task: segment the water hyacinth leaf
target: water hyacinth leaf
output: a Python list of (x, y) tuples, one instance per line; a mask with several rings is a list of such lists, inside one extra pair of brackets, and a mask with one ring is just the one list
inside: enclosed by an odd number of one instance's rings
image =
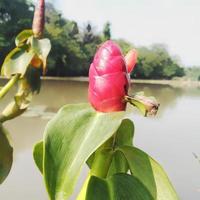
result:
[(178, 200), (177, 194), (176, 193), (165, 172), (159, 164), (147, 154), (141, 150), (134, 147), (126, 146), (122, 147), (118, 149), (123, 153), (127, 160), (130, 169), (132, 174), (140, 180), (146, 187), (150, 192), (154, 199), (159, 200)]
[(44, 144), (42, 140), (41, 142), (37, 143), (34, 147), (33, 152), (33, 157), (36, 165), (40, 171), (42, 174), (43, 172), (43, 148), (44, 150), (43, 145)]
[(0, 124), (0, 184), (2, 184), (4, 180), (5, 180), (9, 173), (12, 165), (13, 159), (13, 149), (10, 144), (8, 137), (8, 134), (6, 130)]
[(17, 74), (21, 74), (22, 77), (26, 72), (27, 68), (31, 61), (35, 53), (32, 51), (27, 51), (27, 48), (23, 47), (24, 48), (16, 48), (11, 51), (7, 56), (2, 66), (2, 75), (7, 77), (9, 78), (13, 75)]
[(115, 174), (115, 175), (107, 179), (101, 179), (97, 177), (92, 176), (88, 184), (88, 187), (86, 195), (86, 200), (138, 200), (154, 200), (153, 198), (147, 189), (138, 179), (133, 176), (126, 174)]
[(63, 107), (57, 114), (48, 124), (45, 130), (45, 135), (44, 142), (45, 140), (44, 159), (44, 177), (46, 184), (47, 189), (51, 200), (65, 200), (69, 198), (73, 192), (75, 184), (82, 166), (93, 152), (107, 140), (116, 132), (120, 125), (125, 113), (124, 112), (106, 113), (96, 112), (90, 105), (86, 104), (77, 104), (75, 105), (68, 105)]
[(31, 40), (31, 46), (32, 48), (41, 60), (42, 60), (43, 64), (43, 71), (47, 70), (46, 69), (46, 67), (47, 57), (51, 49), (51, 44), (50, 40), (46, 38), (44, 39), (39, 39), (32, 37)]
[(31, 29), (29, 30), (24, 30), (18, 34), (15, 40), (15, 43), (17, 47), (19, 47), (23, 45), (24, 45), (24, 44), (28, 39), (30, 37), (33, 35), (33, 31)]

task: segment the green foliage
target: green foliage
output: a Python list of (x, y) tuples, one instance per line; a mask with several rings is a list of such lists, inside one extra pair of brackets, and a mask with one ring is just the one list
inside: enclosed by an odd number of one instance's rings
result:
[(5, 60), (2, 66), (2, 75), (3, 75), (9, 78), (13, 75), (17, 74), (21, 74), (22, 77), (25, 74), (28, 67), (30, 63), (33, 58), (35, 53), (32, 50), (28, 51), (28, 46), (24, 46), (22, 47), (17, 47), (10, 52), (5, 59)]
[(94, 111), (88, 104), (80, 104), (76, 105), (69, 105), (62, 108), (54, 118), (53, 120), (49, 122), (45, 131), (44, 146), (44, 161), (42, 162), (40, 155), (43, 153), (38, 153), (41, 148), (41, 144), (35, 145), (34, 158), (38, 167), (41, 169), (41, 162), (43, 165), (43, 172), (48, 192), (51, 200), (64, 200), (72, 194), (78, 175), (83, 164), (94, 151), (108, 139), (113, 135), (120, 125), (124, 112), (112, 113), (101, 113)]
[(4, 126), (0, 125), (0, 185), (3, 182), (8, 175), (10, 171), (12, 165), (13, 159), (13, 149), (10, 144), (8, 137), (8, 133), (7, 132), (3, 127)]
[(139, 179), (146, 187), (150, 192), (154, 199), (161, 200), (178, 200), (178, 198), (175, 191), (162, 167), (153, 159), (147, 154), (139, 149), (129, 146), (123, 146), (118, 148), (120, 152), (123, 152), (124, 156), (125, 156), (129, 166), (131, 173)]
[(200, 80), (200, 67), (196, 66), (188, 68), (185, 69), (185, 73), (186, 77), (190, 79), (190, 80), (194, 80), (195, 81)]
[(111, 30), (110, 26), (111, 26), (109, 22), (108, 22), (104, 25), (103, 32), (103, 37), (104, 41), (112, 39), (111, 38)]
[(30, 30), (25, 30), (19, 33), (16, 38), (15, 41), (16, 46), (19, 47), (22, 45), (24, 45), (24, 44), (29, 37), (33, 36), (33, 32), (30, 28)]
[[(107, 176), (108, 177), (118, 173), (127, 173), (128, 169), (130, 169), (131, 174), (135, 176), (148, 190), (151, 194), (154, 199), (159, 200), (178, 200), (176, 193), (167, 176), (162, 167), (153, 159), (147, 154), (141, 150), (132, 146), (134, 126), (131, 120), (126, 119), (122, 121), (122, 122), (114, 138), (114, 142), (108, 142), (101, 147), (101, 151), (108, 148), (108, 144), (112, 144), (111, 147), (113, 149), (112, 160)], [(92, 161), (90, 164), (90, 168), (94, 167)], [(98, 169), (102, 171), (102, 166)], [(93, 162), (95, 162), (95, 160), (93, 157)], [(94, 157), (97, 156), (99, 155), (94, 155)], [(104, 166), (105, 163), (101, 165)], [(93, 171), (91, 169), (91, 174)]]
[[(116, 147), (127, 145), (132, 146), (133, 144), (134, 129), (134, 125), (132, 121), (128, 119), (124, 119), (121, 124), (119, 128), (116, 133), (115, 138), (115, 142), (113, 146), (113, 148), (118, 148)], [(115, 151), (113, 155), (111, 164), (107, 175), (108, 177), (117, 173), (127, 173), (128, 169), (128, 164), (126, 159), (123, 154), (119, 151)]]
[(147, 189), (138, 179), (133, 176), (126, 174), (115, 174), (107, 179), (103, 179), (93, 176), (90, 179), (85, 200), (116, 200), (120, 199), (125, 200), (154, 200), (154, 199), (151, 195)]
[[(89, 67), (98, 46), (103, 42), (111, 38), (111, 29), (109, 21), (106, 23), (101, 33), (96, 33), (94, 28), (90, 23), (83, 27), (79, 27), (75, 21), (68, 20), (62, 17), (62, 14), (56, 10), (52, 4), (47, 3), (46, 12), (45, 35), (52, 41), (52, 49), (48, 63), (48, 67), (47, 76), (88, 76)], [(134, 71), (130, 76), (137, 79), (171, 79), (176, 76), (179, 77), (184, 76), (184, 71), (179, 64), (176, 59), (170, 56), (164, 45), (154, 45), (150, 48), (142, 47), (135, 48), (139, 51), (138, 63)], [(6, 0), (1, 0), (0, 5), (0, 65), (3, 61), (3, 58), (6, 54), (12, 45), (15, 38), (14, 37), (17, 33), (25, 28), (30, 28), (33, 14), (33, 5), (24, 0), (15, 0), (15, 4), (11, 3)], [(116, 41), (122, 49), (125, 55), (133, 46), (131, 43), (122, 39), (116, 40)], [(24, 32), (19, 35), (17, 41), (17, 46), (20, 45), (18, 40), (25, 35), (32, 33)]]
[(42, 147), (44, 147), (43, 143), (44, 145), (43, 141), (42, 141), (38, 143), (34, 146), (33, 153), (33, 157), (36, 165), (40, 171), (42, 174), (43, 172), (43, 158), (44, 148)]
[(0, 63), (1, 65), (6, 54), (13, 48), (15, 37), (20, 31), (31, 27), (33, 15), (33, 9), (34, 11), (33, 5), (29, 3), (28, 4), (26, 0), (17, 0), (13, 1), (1, 0), (0, 3)]
[(180, 67), (180, 66), (176, 60), (176, 59), (172, 58), (169, 54), (165, 47), (165, 46), (158, 44), (157, 45), (153, 45), (151, 48), (141, 47), (137, 49), (139, 53), (138, 63), (137, 64), (136, 69), (132, 72), (131, 77), (135, 78), (144, 79), (170, 79), (174, 77), (180, 77), (184, 75), (184, 69)]
[(119, 39), (117, 40), (113, 40), (116, 41), (122, 50), (123, 54), (126, 55), (130, 50), (134, 48), (133, 44), (132, 44), (129, 42), (123, 39)]
[[(125, 112), (103, 113), (94, 111), (91, 107), (86, 104), (79, 104), (77, 105), (69, 105), (62, 108), (55, 117), (48, 123), (45, 133), (44, 142), (36, 143), (33, 154), (35, 162), (41, 172), (43, 173), (47, 189), (51, 200), (64, 200), (69, 198), (73, 192), (76, 181), (83, 164), (87, 161), (88, 166), (91, 168), (90, 174), (78, 198), (82, 200), (105, 199), (112, 200), (116, 199), (161, 200), (179, 200), (166, 174), (160, 165), (147, 154), (139, 149), (135, 148), (132, 143), (134, 134), (134, 126), (131, 120), (127, 119), (122, 120)], [(129, 169), (132, 175), (127, 175)]]
[(61, 14), (50, 4), (47, 4), (46, 15), (47, 22), (46, 25), (46, 35), (51, 39), (52, 45), (52, 50), (50, 54), (50, 58), (48, 64), (48, 68), (47, 75), (52, 76), (80, 76), (82, 75), (87, 76), (89, 68), (89, 66), (97, 47), (102, 41), (98, 35), (94, 33), (93, 28), (89, 23), (85, 26), (81, 32), (76, 22), (67, 20), (63, 18)]

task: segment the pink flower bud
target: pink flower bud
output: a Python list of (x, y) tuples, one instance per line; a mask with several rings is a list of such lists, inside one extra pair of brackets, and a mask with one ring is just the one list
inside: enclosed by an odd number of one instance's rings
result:
[(32, 29), (35, 36), (37, 37), (41, 37), (43, 33), (44, 29), (45, 17), (45, 0), (38, 0), (38, 2), (35, 8), (34, 16), (33, 21)]
[(106, 112), (123, 111), (126, 107), (126, 103), (124, 100), (125, 95), (127, 95), (129, 84), (129, 78), (127, 72), (125, 61), (119, 46), (112, 41), (109, 40), (103, 44), (98, 50), (90, 67), (89, 74), (89, 100), (92, 105), (97, 111)]
[(127, 66), (128, 73), (132, 73), (131, 72), (134, 68), (136, 64), (137, 60), (137, 55), (138, 55), (136, 50), (134, 49), (133, 49), (129, 51), (125, 57), (125, 61)]

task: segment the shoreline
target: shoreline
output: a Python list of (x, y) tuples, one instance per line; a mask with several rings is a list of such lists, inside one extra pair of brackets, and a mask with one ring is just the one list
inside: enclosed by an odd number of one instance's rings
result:
[[(135, 79), (131, 79), (131, 83), (142, 84), (162, 85), (163, 85), (175, 87), (200, 87), (200, 81), (182, 80), (153, 80)], [(45, 81), (45, 80), (54, 81), (69, 81), (82, 82), (86, 82), (87, 84), (88, 80), (89, 82), (88, 77), (51, 77), (49, 76), (47, 77), (44, 76), (40, 78)], [(0, 76), (0, 80), (7, 80), (7, 78)]]

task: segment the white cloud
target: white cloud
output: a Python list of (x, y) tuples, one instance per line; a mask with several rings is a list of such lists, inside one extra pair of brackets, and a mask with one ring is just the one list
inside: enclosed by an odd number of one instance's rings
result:
[(166, 43), (171, 53), (179, 56), (185, 65), (200, 65), (200, 57), (199, 53), (200, 41), (200, 0), (83, 0), (54, 0), (56, 7), (63, 12), (63, 15), (68, 18), (76, 20), (81, 24), (86, 23), (87, 21), (91, 22), (101, 30), (102, 26), (106, 21), (110, 21), (112, 25), (112, 29), (113, 37), (118, 38), (124, 38), (137, 45), (149, 45), (153, 43)]

